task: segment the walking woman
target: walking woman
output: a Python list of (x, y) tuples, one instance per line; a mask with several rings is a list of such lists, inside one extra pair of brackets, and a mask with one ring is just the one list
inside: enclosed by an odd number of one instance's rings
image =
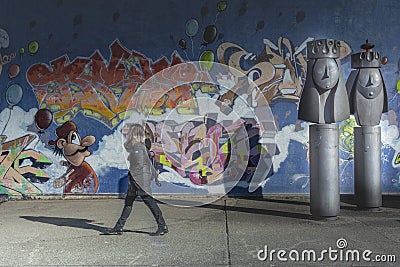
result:
[(145, 204), (146, 204), (152, 213), (158, 225), (158, 230), (151, 235), (163, 235), (168, 232), (168, 228), (163, 217), (160, 209), (157, 204), (156, 200), (151, 195), (151, 180), (157, 179), (157, 173), (150, 160), (148, 151), (145, 145), (145, 129), (139, 124), (132, 124), (127, 135), (127, 141), (123, 144), (129, 154), (128, 159), (130, 165), (128, 177), (129, 177), (129, 184), (126, 195), (124, 207), (121, 215), (114, 228), (110, 229), (106, 234), (116, 234), (121, 235), (123, 232), (123, 228), (132, 210), (133, 203), (138, 196), (140, 196)]

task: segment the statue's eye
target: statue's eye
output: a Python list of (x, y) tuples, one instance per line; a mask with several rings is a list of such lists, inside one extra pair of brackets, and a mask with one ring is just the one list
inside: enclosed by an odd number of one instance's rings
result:
[(80, 139), (79, 135), (75, 132), (73, 132), (73, 134), (71, 136), (71, 143), (73, 144), (80, 145)]

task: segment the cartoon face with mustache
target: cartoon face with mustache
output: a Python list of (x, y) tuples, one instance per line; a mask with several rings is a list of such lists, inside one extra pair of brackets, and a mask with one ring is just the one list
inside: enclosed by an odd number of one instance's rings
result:
[(64, 193), (95, 193), (98, 188), (98, 179), (96, 174), (90, 165), (85, 160), (91, 153), (88, 149), (88, 147), (94, 144), (96, 140), (94, 136), (87, 136), (81, 139), (76, 126), (75, 123), (68, 121), (56, 129), (56, 134), (58, 138), (56, 141), (51, 140), (48, 144), (54, 147), (54, 153), (59, 156), (63, 155), (67, 161), (62, 161), (61, 165), (68, 167), (66, 173), (59, 178), (54, 180), (54, 187), (57, 188), (64, 186)]
[(87, 147), (91, 146), (95, 141), (95, 136), (87, 136), (82, 139), (77, 131), (71, 130), (65, 139), (63, 138), (58, 139), (56, 145), (62, 152), (64, 156), (72, 165), (76, 166), (80, 166), (86, 157), (87, 157), (91, 154)]

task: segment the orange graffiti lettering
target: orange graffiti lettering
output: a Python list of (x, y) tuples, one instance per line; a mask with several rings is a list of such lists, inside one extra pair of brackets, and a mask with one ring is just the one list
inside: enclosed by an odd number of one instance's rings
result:
[[(151, 112), (155, 114), (163, 114), (166, 108), (178, 108), (178, 112), (193, 113), (197, 111), (197, 104), (194, 97), (193, 81), (202, 79), (203, 84), (207, 79), (207, 75), (199, 71), (194, 64), (178, 65), (184, 62), (176, 51), (172, 54), (170, 62), (165, 56), (154, 62), (142, 54), (136, 51), (129, 51), (117, 40), (110, 45), (111, 57), (106, 61), (99, 51), (95, 51), (90, 57), (79, 57), (71, 61), (65, 55), (51, 61), (49, 65), (42, 63), (33, 64), (27, 71), (27, 80), (32, 87), (41, 108), (49, 108), (53, 113), (56, 124), (60, 124), (72, 119), (79, 112), (98, 120), (112, 128), (117, 125), (120, 120), (124, 118), (123, 113), (129, 110), (134, 109), (140, 112)], [(150, 78), (155, 80), (151, 83), (144, 82)], [(160, 71), (161, 75), (154, 75)]]

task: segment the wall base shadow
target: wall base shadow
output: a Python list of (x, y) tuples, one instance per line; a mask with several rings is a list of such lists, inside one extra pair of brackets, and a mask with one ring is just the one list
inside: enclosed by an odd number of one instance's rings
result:
[[(382, 195), (382, 207), (389, 208), (393, 208), (400, 209), (400, 195)], [(353, 194), (342, 194), (340, 200), (342, 201), (341, 202), (355, 206), (355, 210), (362, 210), (362, 209), (357, 207), (357, 202), (356, 204), (355, 198)]]
[(382, 198), (382, 205), (383, 207), (392, 208), (400, 209), (400, 195), (384, 195)]
[[(265, 196), (259, 196), (246, 197), (248, 196), (233, 197), (235, 198), (247, 200), (262, 201), (273, 203), (285, 204), (296, 205), (306, 206), (310, 206), (310, 204), (309, 200), (297, 200), (295, 196), (293, 197), (286, 197), (283, 195), (281, 199), (279, 198), (269, 198)], [(357, 207), (353, 206), (346, 205), (342, 205), (341, 204), (340, 209), (349, 210), (357, 210)], [(342, 198), (342, 194), (340, 197), (340, 201), (347, 204), (356, 205), (350, 201), (350, 199), (346, 201), (346, 197), (343, 202)], [(300, 196), (300, 198), (302, 197), (304, 196)]]
[(242, 199), (258, 201), (262, 201), (275, 203), (288, 204), (301, 205), (305, 206), (309, 206), (309, 201), (303, 201), (292, 199), (287, 199), (289, 198), (283, 199), (284, 197), (283, 195), (282, 199), (276, 198), (271, 198), (264, 196), (249, 196), (251, 197), (243, 196), (235, 197), (235, 198)]
[(307, 220), (313, 220), (313, 218), (308, 214), (298, 213), (286, 211), (280, 211), (276, 210), (264, 209), (245, 207), (235, 207), (222, 205), (212, 204), (208, 204), (200, 207), (203, 208), (216, 209), (226, 211), (231, 211), (247, 213), (275, 216), (293, 218)]

